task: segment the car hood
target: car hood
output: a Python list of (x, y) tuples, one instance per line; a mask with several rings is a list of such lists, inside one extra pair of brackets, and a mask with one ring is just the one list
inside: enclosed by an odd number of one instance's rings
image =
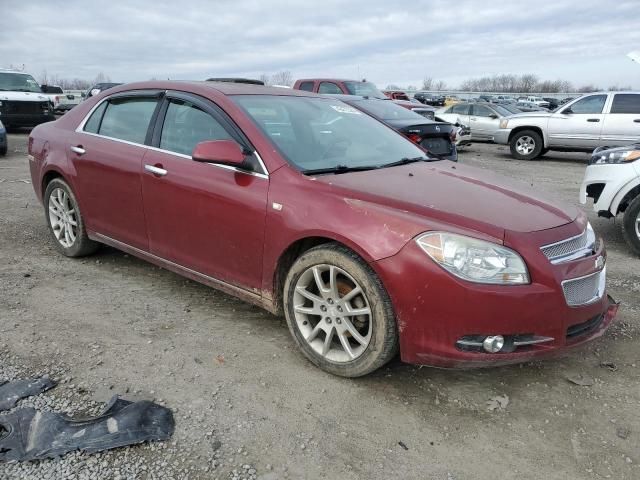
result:
[(318, 176), (317, 180), (348, 190), (340, 193), (349, 199), (363, 201), (386, 208), (390, 207), (404, 214), (411, 213), (432, 221), (478, 231), (503, 240), (505, 231), (530, 232), (549, 229), (569, 223), (578, 218), (577, 208), (550, 200), (526, 184), (477, 168), (446, 161), (417, 163), (377, 170)]
[(31, 101), (38, 102), (47, 101), (48, 97), (36, 92), (20, 92), (4, 91), (0, 91), (0, 101), (6, 100), (7, 101)]

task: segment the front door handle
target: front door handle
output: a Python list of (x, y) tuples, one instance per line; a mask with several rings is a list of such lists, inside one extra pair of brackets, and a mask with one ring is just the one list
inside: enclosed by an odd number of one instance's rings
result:
[(158, 166), (150, 165), (146, 164), (144, 167), (145, 170), (157, 176), (163, 176), (167, 175), (168, 171)]
[(636, 123), (640, 123), (640, 117), (639, 119), (635, 119), (633, 120), (635, 124)]
[(81, 144), (77, 146), (72, 146), (70, 147), (71, 151), (79, 155), (82, 155), (86, 153), (86, 151)]
[(594, 123), (600, 122), (600, 119), (594, 118), (589, 118), (591, 119), (587, 119), (587, 122), (596, 122)]

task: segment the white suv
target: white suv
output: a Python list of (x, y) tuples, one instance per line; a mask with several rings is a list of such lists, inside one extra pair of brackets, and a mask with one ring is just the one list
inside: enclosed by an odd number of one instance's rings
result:
[(622, 225), (624, 238), (635, 253), (640, 255), (640, 143), (623, 147), (613, 148), (600, 147), (594, 150), (580, 190), (580, 203), (585, 204), (588, 197), (593, 198), (595, 211), (602, 217), (613, 218), (620, 213), (624, 214)]

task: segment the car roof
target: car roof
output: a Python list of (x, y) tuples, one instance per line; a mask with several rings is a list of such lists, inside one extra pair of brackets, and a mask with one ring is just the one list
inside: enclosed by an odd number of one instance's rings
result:
[(323, 97), (314, 93), (287, 88), (273, 87), (249, 84), (226, 82), (169, 80), (167, 81), (150, 81), (130, 83), (122, 85), (109, 90), (113, 93), (144, 89), (182, 90), (186, 87), (190, 89), (202, 90), (210, 89), (225, 95), (268, 95), (291, 96)]
[(366, 80), (356, 80), (350, 79), (330, 78), (307, 78), (303, 79), (299, 79), (295, 81), (298, 82), (306, 82), (317, 81), (321, 82), (325, 81), (332, 82), (353, 82), (362, 83), (369, 82)]

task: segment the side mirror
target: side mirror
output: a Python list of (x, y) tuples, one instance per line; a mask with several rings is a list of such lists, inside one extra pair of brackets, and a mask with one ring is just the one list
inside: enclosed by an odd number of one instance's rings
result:
[(213, 141), (204, 141), (197, 144), (192, 153), (192, 160), (200, 162), (208, 162), (234, 166), (239, 166), (245, 161), (245, 155), (241, 146), (233, 140), (215, 140)]
[(568, 108), (564, 109), (562, 113), (565, 114), (571, 114), (574, 112), (570, 109), (572, 108)]
[(491, 114), (490, 113), (489, 118), (495, 119), (499, 118), (497, 114)]

